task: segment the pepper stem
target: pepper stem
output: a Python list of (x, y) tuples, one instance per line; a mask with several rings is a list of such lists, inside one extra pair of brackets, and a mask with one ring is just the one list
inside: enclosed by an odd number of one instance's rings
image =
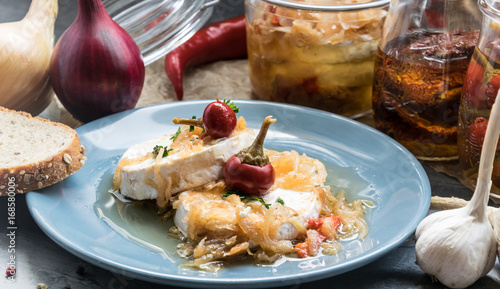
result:
[(263, 147), (264, 141), (267, 134), (269, 128), (272, 123), (276, 122), (276, 119), (272, 119), (272, 116), (267, 116), (264, 120), (261, 127), (259, 133), (252, 144), (248, 147), (244, 149), (237, 153), (237, 157), (240, 158), (241, 162), (252, 165), (264, 166), (270, 164), (268, 156), (264, 154)]
[(176, 124), (186, 125), (195, 126), (199, 127), (204, 128), (203, 123), (203, 119), (201, 118), (195, 119), (179, 118), (175, 117), (173, 120), (173, 123)]

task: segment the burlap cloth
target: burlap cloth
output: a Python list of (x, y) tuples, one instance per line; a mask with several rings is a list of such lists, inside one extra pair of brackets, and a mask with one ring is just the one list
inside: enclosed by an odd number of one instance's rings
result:
[[(222, 61), (193, 68), (188, 68), (184, 74), (184, 100), (209, 99), (255, 99), (252, 93), (249, 77), (248, 63), (247, 60), (236, 60), (232, 61)], [(164, 57), (146, 67), (146, 74), (145, 85), (140, 99), (136, 107), (140, 107), (169, 102), (177, 101), (177, 98), (170, 82), (166, 75), (164, 68)], [(451, 162), (423, 162), (438, 172), (448, 175), (457, 179), (467, 187), (473, 190), (473, 186), (464, 178), (459, 167), (458, 161)], [(50, 119), (61, 122), (75, 128), (83, 124), (71, 116), (56, 99), (51, 105), (52, 109), (49, 109), (44, 112)], [(373, 120), (372, 116), (367, 116), (356, 120), (373, 127)]]

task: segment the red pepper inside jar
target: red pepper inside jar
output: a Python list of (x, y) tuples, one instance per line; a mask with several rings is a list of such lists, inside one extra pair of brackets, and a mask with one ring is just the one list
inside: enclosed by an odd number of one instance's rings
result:
[[(482, 0), (478, 3), (483, 15), (483, 21), (482, 28), (479, 40), (472, 57), (472, 59), (467, 71), (464, 83), (459, 111), (458, 144), (460, 165), (464, 175), (471, 184), (475, 185), (477, 178), (480, 157), (491, 108), (497, 96), (500, 86), (500, 12), (494, 9), (486, 1)], [(499, 145), (495, 158), (492, 179), (492, 193), (500, 193), (500, 151)]]

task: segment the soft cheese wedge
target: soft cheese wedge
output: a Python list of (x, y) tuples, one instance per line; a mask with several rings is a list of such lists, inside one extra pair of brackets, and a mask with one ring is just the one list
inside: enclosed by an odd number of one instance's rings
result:
[[(253, 130), (247, 129), (244, 119), (240, 118), (236, 129), (230, 137), (216, 140), (206, 139), (200, 139), (201, 129), (196, 129), (190, 133), (188, 126), (183, 126), (180, 133), (172, 143), (171, 136), (159, 137), (130, 147), (123, 155), (117, 167), (113, 181), (114, 189), (118, 189), (122, 195), (131, 199), (139, 200), (156, 199), (158, 207), (164, 207), (173, 194), (199, 187), (211, 182), (217, 181), (223, 177), (223, 168), (227, 159), (252, 143), (254, 138)], [(168, 152), (168, 156), (159, 157), (151, 152), (156, 145), (162, 145)]]

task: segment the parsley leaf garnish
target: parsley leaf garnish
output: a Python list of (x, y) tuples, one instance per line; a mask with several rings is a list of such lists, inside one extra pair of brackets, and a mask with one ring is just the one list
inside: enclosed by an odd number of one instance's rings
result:
[[(225, 190), (225, 194), (222, 195), (222, 198), (225, 198), (233, 194), (237, 195), (239, 196), (241, 201), (248, 202), (257, 201), (261, 203), (268, 209), (270, 208), (272, 204), (266, 203), (263, 198), (259, 197), (249, 197), (243, 193), (239, 191), (235, 190)], [(281, 204), (284, 205), (284, 202), (279, 196), (275, 201)]]
[[(189, 128), (189, 132), (193, 132), (194, 130), (194, 126), (190, 126)], [(192, 119), (196, 119), (196, 116), (192, 116)]]
[(181, 132), (181, 128), (179, 127), (175, 134), (170, 138), (170, 140), (175, 141), (175, 140), (179, 135)]
[(230, 100), (228, 100), (224, 99), (223, 102), (229, 106), (234, 112), (235, 113), (239, 113), (239, 107), (238, 107)]
[(164, 157), (168, 156), (169, 152), (174, 150), (172, 149), (168, 149), (168, 147), (164, 147), (159, 145), (156, 145), (153, 149), (153, 155), (158, 155), (158, 154), (163, 147), (164, 149), (164, 151), (162, 157)]

